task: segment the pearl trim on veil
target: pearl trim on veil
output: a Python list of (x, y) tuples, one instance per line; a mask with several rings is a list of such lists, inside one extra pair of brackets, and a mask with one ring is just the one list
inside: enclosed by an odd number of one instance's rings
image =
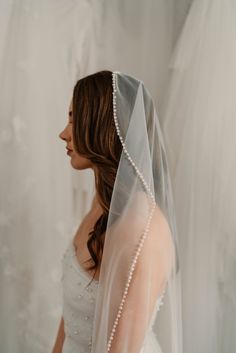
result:
[(124, 141), (121, 135), (117, 117), (116, 95), (117, 89), (117, 77), (118, 71), (112, 72), (113, 100), (113, 113), (114, 121), (116, 128), (117, 135), (118, 135), (123, 148), (123, 150), (129, 161), (134, 168), (143, 185), (146, 190), (152, 201), (152, 206), (150, 214), (148, 218), (146, 226), (143, 234), (141, 235), (138, 247), (133, 257), (133, 260), (130, 267), (128, 278), (123, 294), (123, 296), (119, 308), (111, 333), (108, 343), (107, 348), (107, 352), (109, 352), (111, 347), (111, 343), (114, 337), (114, 334), (120, 318), (125, 300), (132, 277), (135, 266), (136, 263), (145, 239), (149, 230), (150, 223), (154, 210), (156, 204), (155, 202), (155, 198), (149, 187), (146, 182), (142, 174), (132, 159), (129, 153), (126, 148)]

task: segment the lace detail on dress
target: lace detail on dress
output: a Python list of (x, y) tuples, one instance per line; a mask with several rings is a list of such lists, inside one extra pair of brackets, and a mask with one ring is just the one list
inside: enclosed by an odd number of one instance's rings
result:
[[(88, 286), (92, 278), (86, 270), (80, 264), (76, 256), (74, 244), (72, 239), (64, 254), (62, 261), (62, 277), (63, 303), (63, 312), (65, 336), (62, 353), (90, 353), (91, 351), (93, 323), (96, 297), (99, 281), (96, 279)], [(157, 313), (162, 305), (165, 292), (165, 289), (162, 294), (157, 300), (150, 323), (145, 342), (148, 344), (149, 340), (153, 341), (154, 333), (152, 329)], [(156, 352), (161, 352), (160, 350), (156, 350)], [(159, 345), (157, 341), (155, 345)]]
[(65, 339), (62, 353), (89, 353), (91, 349), (92, 327), (95, 305), (96, 294), (99, 281), (95, 280), (88, 286), (92, 278), (86, 270), (80, 264), (76, 256), (73, 239), (69, 242), (69, 245), (64, 254), (62, 261), (62, 276), (63, 308), (64, 327), (65, 333)]

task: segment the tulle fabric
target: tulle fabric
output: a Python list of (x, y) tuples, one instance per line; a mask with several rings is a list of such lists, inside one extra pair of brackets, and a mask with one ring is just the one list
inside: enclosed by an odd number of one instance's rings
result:
[(92, 352), (133, 353), (150, 353), (148, 346), (144, 345), (145, 337), (149, 334), (151, 321), (158, 299), (164, 294), (165, 296), (162, 315), (158, 316), (158, 328), (157, 337), (164, 353), (181, 353), (181, 334), (180, 281), (180, 270), (178, 264), (177, 233), (175, 223), (171, 188), (165, 151), (161, 132), (154, 104), (151, 96), (143, 82), (127, 74), (116, 72), (113, 76), (113, 90), (114, 118), (123, 147), (115, 180), (110, 207), (98, 287), (93, 328)]
[(180, 240), (180, 255), (183, 283), (184, 352), (199, 353), (213, 353), (234, 352), (236, 345), (236, 295), (235, 271), (236, 267), (236, 234), (235, 211), (236, 207), (235, 186), (236, 163), (234, 153), (235, 148), (236, 114), (235, 92), (236, 88), (236, 2), (231, 0), (208, 0), (203, 1), (194, 1), (171, 62), (172, 76), (163, 111), (163, 128), (174, 192)]

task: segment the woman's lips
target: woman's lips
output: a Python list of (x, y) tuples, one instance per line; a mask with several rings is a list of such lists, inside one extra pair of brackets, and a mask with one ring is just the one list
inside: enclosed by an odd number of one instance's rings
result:
[(73, 151), (71, 150), (67, 148), (66, 147), (67, 151), (67, 154), (69, 154)]

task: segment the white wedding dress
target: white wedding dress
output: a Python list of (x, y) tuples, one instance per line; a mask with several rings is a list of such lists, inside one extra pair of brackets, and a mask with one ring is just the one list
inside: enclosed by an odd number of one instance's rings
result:
[[(63, 303), (63, 312), (65, 336), (62, 353), (91, 353), (92, 327), (95, 306), (96, 293), (99, 283), (96, 279), (91, 284), (87, 286), (91, 279), (92, 278), (80, 264), (76, 256), (75, 250), (72, 237), (62, 259), (62, 281)], [(162, 351), (155, 334), (152, 329), (157, 313), (163, 303), (164, 294), (158, 298), (156, 305), (144, 343), (141, 353), (145, 346), (145, 352), (152, 353), (162, 353)]]

